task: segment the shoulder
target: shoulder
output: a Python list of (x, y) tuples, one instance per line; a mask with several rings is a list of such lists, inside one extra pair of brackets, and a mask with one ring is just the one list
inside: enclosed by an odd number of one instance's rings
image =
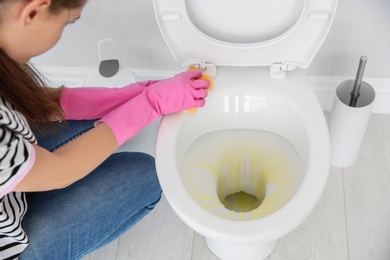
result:
[(35, 160), (35, 150), (33, 144), (36, 144), (36, 139), (23, 115), (15, 110), (13, 106), (0, 97), (0, 196), (3, 196), (13, 190), (14, 187), (21, 181), (31, 168)]
[(5, 98), (0, 97), (0, 126), (2, 134), (6, 134), (5, 133), (17, 135), (25, 139), (31, 143), (36, 143), (36, 139), (29, 126), (24, 116), (14, 108), (15, 107), (4, 99)]

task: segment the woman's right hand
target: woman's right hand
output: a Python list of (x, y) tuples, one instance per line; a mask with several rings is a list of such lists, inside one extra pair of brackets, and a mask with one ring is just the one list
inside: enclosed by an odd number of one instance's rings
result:
[(206, 89), (210, 86), (210, 82), (206, 80), (201, 80), (202, 73), (200, 71), (190, 70), (179, 74), (171, 78), (164, 80), (162, 80), (144, 89), (144, 91), (147, 98), (158, 114), (162, 115), (190, 109), (196, 107), (203, 107), (205, 103), (205, 99), (208, 93)]

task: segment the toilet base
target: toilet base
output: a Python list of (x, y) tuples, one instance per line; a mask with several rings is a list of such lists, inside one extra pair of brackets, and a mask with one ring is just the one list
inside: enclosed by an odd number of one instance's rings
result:
[(274, 240), (269, 242), (253, 245), (235, 245), (227, 243), (221, 242), (205, 237), (206, 242), (210, 250), (218, 257), (223, 260), (235, 260), (239, 259), (252, 260), (262, 260), (268, 257), (272, 252), (275, 248), (278, 240)]

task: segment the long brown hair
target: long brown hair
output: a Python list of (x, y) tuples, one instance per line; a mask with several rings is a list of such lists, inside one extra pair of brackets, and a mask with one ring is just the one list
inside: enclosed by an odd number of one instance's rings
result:
[[(24, 115), (33, 130), (38, 130), (39, 123), (51, 121), (54, 118), (63, 119), (63, 112), (60, 103), (60, 99), (62, 88), (49, 88), (44, 78), (31, 64), (20, 64), (11, 59), (1, 48), (0, 50), (0, 96), (4, 98), (14, 106), (18, 111)], [(49, 11), (55, 13), (64, 8), (74, 8), (81, 7), (87, 0), (52, 0)], [(0, 0), (0, 5), (7, 2), (11, 2), (14, 0)]]

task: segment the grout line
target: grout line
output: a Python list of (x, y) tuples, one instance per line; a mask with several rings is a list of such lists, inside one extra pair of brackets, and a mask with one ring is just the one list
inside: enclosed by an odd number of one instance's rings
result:
[(194, 258), (194, 254), (195, 240), (196, 233), (195, 232), (193, 229), (191, 229), (193, 233), (192, 240), (191, 253), (191, 257), (190, 259), (192, 260)]
[(348, 220), (347, 213), (346, 197), (345, 190), (345, 177), (344, 170), (342, 167), (341, 172), (342, 170), (342, 175), (343, 191), (344, 209), (344, 213), (346, 235), (347, 249), (347, 259), (350, 259), (350, 251), (348, 235), (348, 223), (347, 218)]
[(121, 240), (120, 242), (121, 238), (120, 236), (118, 239), (118, 242), (116, 246), (115, 259), (116, 260), (118, 257), (118, 253), (119, 247)]

